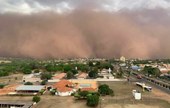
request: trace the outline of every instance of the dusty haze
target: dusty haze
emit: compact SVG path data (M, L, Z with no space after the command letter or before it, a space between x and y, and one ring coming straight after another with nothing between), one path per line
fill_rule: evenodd
M135 18L131 16L135 14L136 15L140 13L123 13L110 14L106 12L101 12L77 11L70 14L63 15L59 15L52 12L35 14L31 15L7 14L0 15L0 55L3 56L24 57L39 58L61 58L84 57L105 57L107 58L118 57L122 55L132 58L165 58L170 57L169 41L170 37L169 24L163 24L164 20L161 22L148 22L150 23L140 21ZM142 13L144 15L148 13Z
M80 58L93 57L116 58L122 56L129 58L170 58L170 16L169 12L170 2L163 0L158 0L159 2L154 1L155 5L151 0L138 0L141 2L137 2L134 0L127 0L126 2L122 0L117 1L107 0L106 1L98 0L91 2L88 0L80 0L79 2L76 0L62 0L50 2L46 0L28 0L19 0L20 2L8 0L2 0L0 3L0 56L11 57L18 57L43 58Z

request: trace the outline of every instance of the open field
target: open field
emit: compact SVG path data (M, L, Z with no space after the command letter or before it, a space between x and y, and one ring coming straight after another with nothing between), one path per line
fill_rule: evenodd
M13 84L20 83L22 81L23 75L21 74L13 74L13 75L2 77L0 77L0 83L7 84Z
M142 89L134 84L133 83L123 82L125 81L121 82L99 82L99 86L101 84L105 84L109 85L110 88L114 90L115 94L115 96L125 96L123 97L127 96L131 96L132 94L132 90L137 89L135 90L141 91ZM147 92L143 94L148 94L146 95L150 94Z
M101 97L102 101L101 102L97 108L99 108L101 104L101 108L170 108L170 102L167 102L169 101L164 99L166 99L168 95L166 95L154 89L153 92L144 92L142 98L143 99L139 101L135 101L132 95L131 91L134 89L141 90L141 88L136 86L133 84L129 84L126 82L102 82L98 83L101 84L105 83L109 85L115 91L115 95L117 95L113 97L109 96ZM41 101L36 105L32 108L88 108L86 105L86 101L78 101L73 98L75 97L67 97L51 96L46 94L42 96L41 97ZM32 96L22 97L24 96L18 97L20 96L1 96L0 100L11 100L15 101L19 100L26 101L30 101L32 100ZM154 94L158 94L159 92L159 96Z
M118 100L114 98L110 97L101 97L105 99L101 102L101 107L102 108L169 108L170 104L170 103L166 102L167 101L157 99L153 99L146 98L145 97L146 101L136 101L129 99L118 99ZM41 97L41 101L36 105L32 107L35 108L90 108L86 106L86 101L77 101L73 98L75 97L62 97L54 96L44 95L42 96ZM22 97L17 96L13 97L9 96L2 96L0 100L5 100L16 101L31 101L32 99L32 97ZM99 108L100 107L100 103L99 106L96 108ZM149 101L147 100L149 99Z

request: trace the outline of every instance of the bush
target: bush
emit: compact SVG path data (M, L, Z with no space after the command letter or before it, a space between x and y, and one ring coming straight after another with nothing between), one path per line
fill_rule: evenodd
M44 79L41 83L41 85L46 85L47 81L45 80Z
M87 98L87 106L94 107L98 105L99 101L99 96L97 95L88 95Z
M4 88L6 86L4 84L0 84L0 89Z
M44 89L38 92L41 93L39 94L43 95L45 91Z
M67 79L70 79L74 77L73 73L71 72L67 72Z
M98 88L98 92L102 95L105 96L106 95L110 95L114 96L114 91L111 89L110 89L108 85L104 84L102 86L101 84Z
M55 95L56 91L56 89L54 89L50 91L51 95Z
M32 101L37 103L42 99L38 96L34 96L32 100Z
M27 82L23 85L33 85L33 83L29 82Z
M47 73L49 72L45 73L42 73L41 76L42 81L43 80L47 80L51 79L52 76L51 73Z

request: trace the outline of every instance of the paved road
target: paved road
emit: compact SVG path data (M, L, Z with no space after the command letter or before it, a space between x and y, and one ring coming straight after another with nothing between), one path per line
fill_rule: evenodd
M137 79L135 75L131 75L131 81L134 82L145 82L143 83L148 84L152 87L154 88L152 89L156 88L166 93L170 94L170 90L167 89L162 87L148 81L148 80L141 78L143 79Z

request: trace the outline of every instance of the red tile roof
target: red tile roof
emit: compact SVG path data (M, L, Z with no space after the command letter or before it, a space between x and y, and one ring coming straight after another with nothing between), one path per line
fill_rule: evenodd
M95 92L97 90L93 88L81 88L81 91L88 91Z
M87 73L80 73L78 76L78 78L86 78L87 77Z
M66 73L61 73L53 77L53 79L61 79L65 77L66 75Z
M73 86L73 83L69 82L71 81L66 80L62 80L60 81L53 85L54 86L52 87L57 89L57 91L62 92L72 91L74 89L68 86Z

